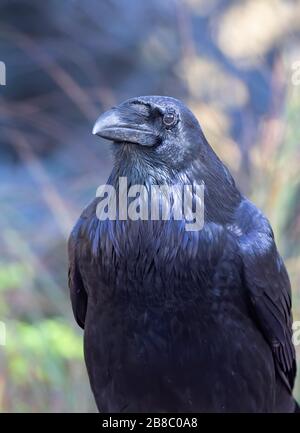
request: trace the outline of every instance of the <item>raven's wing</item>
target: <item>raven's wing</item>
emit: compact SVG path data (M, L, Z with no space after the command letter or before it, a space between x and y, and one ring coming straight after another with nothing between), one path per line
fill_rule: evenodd
M69 270L68 276L68 280L71 300L73 312L75 318L78 324L81 328L84 328L88 297L83 283L78 264L77 260L79 237L80 230L83 219L81 217L72 231L68 241Z
M272 230L268 221L260 211L248 200L243 200L237 212L236 226L239 236L240 253L242 257L245 282L255 315L262 332L272 349L276 366L279 374L287 386L291 389L293 388L296 371L295 351L292 340L291 288L289 278L284 263L277 250Z

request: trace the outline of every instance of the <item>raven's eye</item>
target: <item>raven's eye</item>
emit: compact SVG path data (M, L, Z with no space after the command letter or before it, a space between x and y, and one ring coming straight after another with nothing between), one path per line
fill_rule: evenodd
M166 112L163 117L163 123L164 123L166 127L171 127L175 125L177 121L177 118L176 113L169 111L170 112Z

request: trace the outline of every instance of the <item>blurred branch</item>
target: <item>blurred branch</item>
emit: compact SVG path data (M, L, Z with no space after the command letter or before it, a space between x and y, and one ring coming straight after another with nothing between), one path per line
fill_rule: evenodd
M14 119L18 119L22 120L28 124L34 126L42 132L56 139L65 143L66 136L70 135L68 129L63 126L52 117L47 115L40 112L38 106L25 103L21 104L12 103L10 104L6 102L5 105L0 106L0 115L7 116L10 120ZM30 115L30 123L27 121Z
M181 54L183 59L187 60L196 56L196 49L195 44L192 33L192 27L190 21L190 17L189 13L188 6L185 1L180 1L176 0L176 11L178 27L181 44Z
M98 111L89 96L75 81L48 53L44 52L36 42L31 38L29 36L14 29L10 29L6 27L5 32L15 43L18 46L30 56L53 80L66 94L76 105L86 118L90 120L96 118L98 114Z
M6 134L9 138L12 145L16 150L34 179L41 189L42 196L64 236L65 238L68 234L73 224L73 218L69 215L69 210L65 203L51 181L50 177L37 156L35 154L23 134L16 130L4 128Z
M34 253L27 240L23 237L21 233L14 229L9 221L6 221L6 230L0 234L10 252L20 259L22 263L26 263L30 265L34 271L34 274L45 283L42 286L48 299L50 299L53 305L55 310L63 316L65 316L65 302L66 300L63 291L55 281L50 273L40 259L38 255Z

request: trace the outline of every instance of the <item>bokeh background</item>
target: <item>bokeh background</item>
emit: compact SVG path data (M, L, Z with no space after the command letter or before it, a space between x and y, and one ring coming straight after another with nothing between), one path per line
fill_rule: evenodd
M92 126L100 112L129 97L147 94L170 95L184 100L196 114L210 143L232 171L241 190L263 209L273 225L279 248L286 262L293 286L294 318L300 320L300 78L296 68L300 59L300 0L150 0L85 0L46 1L0 0L0 60L5 62L7 70L7 86L0 86L0 318L6 325L6 346L0 346L0 410L4 412L78 412L95 411L82 356L82 334L73 321L67 286L66 240L73 224L83 207L94 197L97 186L105 181L111 169L112 161L108 144L92 136ZM295 393L300 400L300 382L298 378Z

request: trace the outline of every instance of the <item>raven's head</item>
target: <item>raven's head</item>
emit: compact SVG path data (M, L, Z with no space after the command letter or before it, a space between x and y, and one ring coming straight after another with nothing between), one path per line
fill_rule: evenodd
M132 98L106 112L99 117L93 129L93 133L99 136L119 144L125 144L126 150L142 157L151 156L151 159L163 163L170 168L177 169L188 166L195 156L201 154L201 148L206 147L207 143L197 120L191 111L180 101L170 97L156 96L146 96L144 97ZM132 143L132 147L127 145Z
M240 200L240 195L228 170L213 151L206 139L197 120L191 111L180 101L170 97L156 96L147 96L130 99L99 116L92 133L114 142L116 151L115 156L115 165L108 182L114 182L121 176L126 176L131 184L156 184L201 183L205 185L206 211L213 221L224 221L229 219L228 215L232 215L232 210Z

